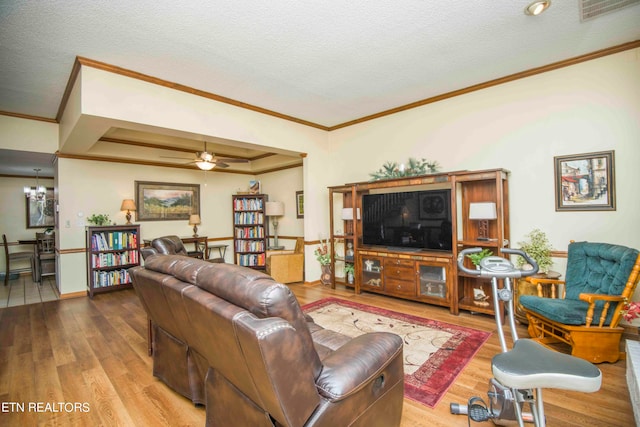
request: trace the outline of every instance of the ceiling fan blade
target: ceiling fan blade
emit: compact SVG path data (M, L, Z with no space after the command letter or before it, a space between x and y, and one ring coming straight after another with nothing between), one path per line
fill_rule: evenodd
M217 161L212 162L215 163L217 169L218 168L225 168L229 167L229 165L225 163Z
M179 157L169 156L158 156L161 158L174 159L187 160L191 160L192 158Z
M216 161L221 161L229 163L248 163L249 161L248 159L228 158L223 158L217 157L213 160Z

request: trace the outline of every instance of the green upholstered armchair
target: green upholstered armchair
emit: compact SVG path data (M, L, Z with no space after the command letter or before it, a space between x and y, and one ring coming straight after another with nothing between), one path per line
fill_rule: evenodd
M620 350L620 340L624 329L619 326L623 306L633 294L639 280L640 258L638 250L622 246L603 243L579 242L572 242L568 249L566 281L538 278L527 279L538 286L538 296L530 295L522 295L519 300L526 313L529 324L528 331L531 337L541 343L555 349L562 346L571 348L571 354L594 363L615 362L625 356ZM543 286L559 286L564 288L561 292L557 292L559 298L543 298Z

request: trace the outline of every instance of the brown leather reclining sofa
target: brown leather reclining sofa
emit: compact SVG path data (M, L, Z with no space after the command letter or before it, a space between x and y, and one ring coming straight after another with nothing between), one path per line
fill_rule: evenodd
M145 258L145 265L130 269L135 289L151 321L152 331L153 373L169 386L195 403L206 405L206 426L317 426L399 426L403 402L403 370L402 341L396 334L372 333L352 338L324 329L303 313L291 290L264 273L231 264L215 264L179 255L151 254Z

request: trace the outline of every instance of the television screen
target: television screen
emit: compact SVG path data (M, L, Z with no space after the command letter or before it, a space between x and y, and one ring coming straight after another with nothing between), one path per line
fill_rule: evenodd
M420 250L422 249L452 251L452 229L450 204L451 190L427 190L425 191L401 192L363 195L362 204L363 244Z

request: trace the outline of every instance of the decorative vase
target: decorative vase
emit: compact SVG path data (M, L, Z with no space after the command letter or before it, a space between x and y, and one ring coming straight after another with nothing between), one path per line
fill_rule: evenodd
M329 265L321 265L321 276L320 280L323 285L330 285L331 283L331 266Z
M349 284L353 284L354 282L354 276L353 272L349 272L348 274L347 272L347 283Z

